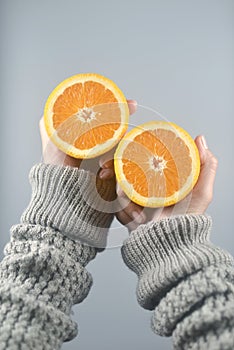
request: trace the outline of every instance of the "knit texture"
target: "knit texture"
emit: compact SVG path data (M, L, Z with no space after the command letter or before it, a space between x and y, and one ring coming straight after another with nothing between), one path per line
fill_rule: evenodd
M155 333L165 336L173 336L174 348L179 350L188 349L206 350L225 349L234 350L234 278L233 259L231 255L219 248L214 246L209 240L211 227L211 218L204 215L184 215L169 218L139 226L137 230L133 231L122 247L122 255L126 265L138 275L137 298L141 306L150 310L154 310L152 318L152 328Z
M33 167L29 175L30 182L32 186L32 196L30 204L24 212L21 218L21 223L38 224L45 227L50 227L55 229L75 240L79 240L95 247L105 248L108 229L113 219L113 212L112 203L116 196L115 191L113 191L112 181L103 181L90 172L70 167L40 164Z
M21 224L13 226L11 230L11 240L5 247L5 257L0 265L0 349L14 350L18 349L55 350L60 348L62 343L75 337L77 333L77 325L71 318L71 308L73 304L79 303L86 297L92 284L92 277L85 267L96 255L100 248L96 248L105 243L107 229L113 219L113 215L97 210L99 198L101 211L105 203L97 193L95 177L88 172L69 167L39 164L33 167L30 173L30 180L32 187L32 198L30 203L21 218ZM113 187L98 180L98 190L104 198L109 199L114 198ZM89 206L89 199L96 205ZM83 241L89 241L92 245L88 245ZM86 201L87 196L91 196ZM70 237L75 237L73 241Z

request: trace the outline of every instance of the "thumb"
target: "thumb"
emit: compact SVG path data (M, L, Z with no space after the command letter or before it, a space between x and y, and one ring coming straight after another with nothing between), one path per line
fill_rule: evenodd
M198 136L195 140L195 142L198 148L200 157L201 164L201 168L199 178L194 190L198 191L200 196L209 203L211 202L213 195L213 191L216 173L217 171L218 162L216 158L210 150L209 150L205 139L204 136Z
M99 160L99 165L101 169L99 173L99 177L103 179L109 179L114 177L115 176L114 169L114 153L116 148L113 149L103 155Z

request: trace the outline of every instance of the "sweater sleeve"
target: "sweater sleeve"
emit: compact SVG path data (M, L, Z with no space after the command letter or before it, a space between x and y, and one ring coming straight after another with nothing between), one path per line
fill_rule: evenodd
M155 333L162 336L172 336L175 350L182 350L194 349L199 350L230 350L234 349L234 268L232 256L228 253L212 244L209 239L211 226L211 218L205 215L183 215L169 218L139 226L137 230L133 231L122 247L122 256L127 266L138 275L137 298L140 305L145 308L153 311L151 321L152 328Z
M71 317L71 311L72 305L79 303L86 297L92 284L92 278L85 266L95 257L97 252L103 250L106 241L108 228L113 218L110 208L114 196L113 186L109 186L109 182L98 180L89 172L70 167L39 164L32 168L29 176L32 188L32 195L30 203L21 217L21 223L11 228L11 240L5 247L5 257L0 265L0 349L20 349L51 350L59 349L64 341L68 341L77 335L77 326ZM107 204L109 211L104 211Z

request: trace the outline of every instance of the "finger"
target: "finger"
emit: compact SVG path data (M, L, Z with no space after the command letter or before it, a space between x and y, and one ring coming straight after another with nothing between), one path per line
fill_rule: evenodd
M45 128L44 119L42 116L39 122L39 127L40 133L42 138L47 140L49 138Z
M117 186L117 192L119 204L119 211L124 210L127 215L133 220L137 223L140 224L144 223L146 220L146 216L143 211L143 208L139 205L131 201L126 195L120 187L118 183Z
M100 158L99 163L100 168L105 169L113 169L114 167L114 155L116 147L113 149L112 149L106 153Z
M100 169L101 169L99 173L99 177L103 179L109 179L114 177L115 176L114 167L114 154L116 147L115 148L104 154L99 160L99 165Z
M202 135L200 135L195 138L195 142L198 149L201 163L201 167L205 162L206 160L207 152L208 148L207 143L204 136Z
M115 146L113 149L103 155L100 159L99 164L101 168L108 168L113 170L112 173L114 177L114 155L116 148ZM136 111L137 107L137 102L134 100L127 100L129 109L129 113L132 114ZM101 172L100 173L101 175Z
M135 100L127 100L129 111L130 115L136 112L137 108L137 101Z
M42 117L39 122L39 127L41 139L42 144L42 148L44 149L48 143L49 139L49 138L46 132L44 124L44 120L43 117Z
M113 178L115 175L113 170L111 169L101 169L99 173L99 177L102 179L107 180Z
M216 158L210 150L208 149L204 136L198 136L195 140L195 142L198 148L200 156L201 164L201 168L199 178L194 190L198 191L201 196L209 202L212 200L214 184L217 170L218 162Z
M129 231L131 231L135 230L138 226L140 224L136 224L128 214L123 210L123 211L118 212L116 215L117 218L120 223L121 223L129 229Z
M50 139L46 131L43 117L42 117L39 122L39 128L41 137L43 156L43 162L46 163L50 164L67 165L74 167L79 167L81 160L79 159L74 158L68 155L67 155L57 148L57 147Z

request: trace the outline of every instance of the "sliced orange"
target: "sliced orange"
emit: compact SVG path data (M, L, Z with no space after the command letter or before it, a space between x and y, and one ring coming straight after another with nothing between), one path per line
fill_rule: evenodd
M114 157L114 162L116 177L120 186L127 196L134 202L142 206L153 207L159 207L172 205L181 200L191 191L197 181L200 170L200 159L198 150L195 143L190 135L180 127L173 123L161 121L153 121L141 125L128 132L120 142L116 150Z
M126 132L128 125L129 111L126 99L124 95L114 82L98 74L79 74L71 77L60 83L52 92L48 98L45 106L44 113L45 128L50 138L59 149L73 157L78 158L92 158L102 154L114 147Z

